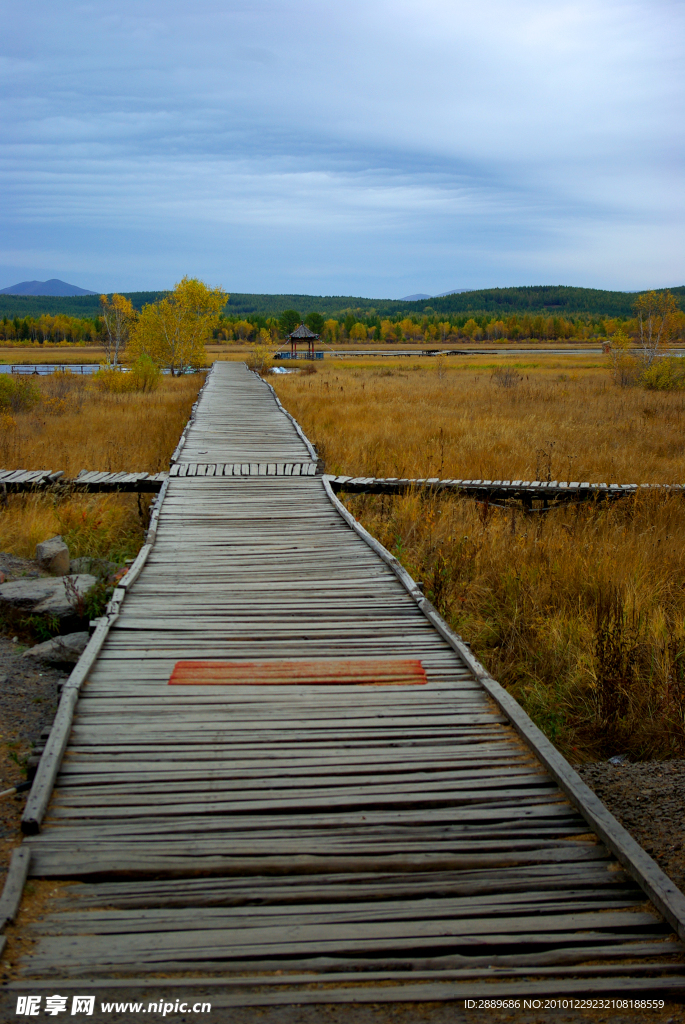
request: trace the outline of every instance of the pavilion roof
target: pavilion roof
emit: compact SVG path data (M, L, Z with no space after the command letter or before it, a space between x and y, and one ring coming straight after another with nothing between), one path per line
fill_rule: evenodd
M291 339L318 339L319 335L313 332L302 322L299 327L288 336Z

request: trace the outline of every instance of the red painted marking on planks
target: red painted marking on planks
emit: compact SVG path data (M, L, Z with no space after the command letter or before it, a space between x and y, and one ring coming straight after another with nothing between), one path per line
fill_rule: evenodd
M177 661L169 680L169 685L349 685L424 685L428 681L421 660L378 659L324 659L304 660L240 661Z

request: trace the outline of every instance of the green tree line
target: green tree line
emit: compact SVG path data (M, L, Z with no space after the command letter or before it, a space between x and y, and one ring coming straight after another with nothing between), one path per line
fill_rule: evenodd
M514 312L504 317L501 312L493 313L442 315L432 309L409 316L401 313L384 317L373 311L366 314L358 311L327 318L316 310L310 310L303 319L296 309L285 310L280 317L221 315L213 336L218 341L277 343L285 338L302 320L329 345L344 342L369 342L396 344L422 344L441 347L467 342L492 342L532 340L565 342L610 339L618 332L637 341L640 335L639 298L633 297L632 315L626 317L574 316L550 315ZM669 338L674 341L685 341L685 314L678 310L676 297L668 292L650 294L670 297L675 311L669 322Z
M526 287L477 290L414 302L346 296L283 295L232 293L224 308L224 316L243 318L278 318L288 309L319 313L325 318L341 319L351 312L360 321L375 316L385 319L436 315L442 320L466 315L478 318L485 314L504 320L513 313L569 318L630 318L637 293L558 286ZM53 297L0 295L0 317L24 319L27 315L37 320L42 314L61 315L94 320L99 314L99 296ZM169 291L123 293L136 311L163 298ZM670 289L681 301L685 295L685 286Z
M302 320L329 345L350 342L388 344L418 344L440 347L466 343L534 340L564 342L612 339L617 332L637 342L640 332L639 319L635 311L631 317L565 316L522 313L512 313L504 317L500 313L462 314L443 316L434 311L408 316L404 314L382 317L375 313L348 312L337 317L327 317L312 309L303 318L298 310L288 309L278 317L219 313L213 324L211 340L226 343L259 342L272 345L280 344ZM108 351L113 345L110 320L105 308L100 306L100 315L90 319L61 315L4 319L0 323L0 339L17 344L102 344ZM679 310L674 316L671 330L672 340L685 341L685 315ZM134 306L126 300L132 314L137 313ZM166 300L162 299L143 308L148 308Z

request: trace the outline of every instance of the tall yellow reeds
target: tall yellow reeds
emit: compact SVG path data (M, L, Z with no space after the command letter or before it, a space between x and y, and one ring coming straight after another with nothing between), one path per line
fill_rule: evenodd
M203 379L200 374L176 378L165 377L157 391L114 394L99 390L86 378L69 372L37 379L44 399L30 411L12 413L13 425L0 433L0 468L63 470L66 476L72 477L82 470L159 472L167 467L169 456L175 447Z
M491 673L514 693L542 729L572 758L580 760L626 752L637 758L685 754L685 501L656 492L608 505L583 504L527 514L519 507L501 509L465 498L416 493L401 497L347 497L346 502L360 521L403 562L451 625L468 640ZM606 482L680 482L683 478L685 403L682 396L611 387L606 369L547 364L513 367L504 385L487 365L458 370L453 366L326 366L315 378L281 377L274 383L284 403L317 443L328 472L357 475L501 479L551 479Z
M67 477L74 477L82 470L158 472L166 468L204 378L200 374L176 378L165 377L157 390L119 394L98 390L88 378L66 372L36 380L42 399L29 409L0 413L0 469L62 469ZM9 495L0 508L0 549L28 558L34 555L36 544L55 534L62 534L74 558L83 555L103 557L119 562L135 554L143 540L149 496L128 495L81 495L73 493Z
M273 380L275 388L310 438L323 448L328 472L358 475L507 479L551 479L606 482L675 482L685 478L685 393L616 388L610 383L609 365L587 368L584 360L535 358L535 366L518 361L467 365L455 359L444 360L442 367L427 359L395 366L325 363L315 377L281 376ZM503 386L495 372L499 366L508 366L521 379L513 386Z
M143 541L150 498L147 494L139 500L136 495L48 495L40 493L11 496L0 510L0 549L27 558L34 558L36 545L47 538L60 534L67 544L73 558L85 555L107 559L120 563L135 555Z

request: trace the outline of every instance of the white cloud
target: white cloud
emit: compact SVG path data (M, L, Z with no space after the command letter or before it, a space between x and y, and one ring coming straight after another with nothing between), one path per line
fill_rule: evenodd
M364 291L442 290L456 284L527 282L547 272L557 281L625 287L683 278L681 155L676 133L682 99L683 7L677 2L511 0L352 0L342 8L315 0L198 0L192 6L173 0L103 0L98 4L33 0L30 20L19 7L7 17L0 70L8 115L0 162L0 186L11 199L4 220L12 251L62 254L49 271L61 277L63 263L101 275L103 287L119 287L123 267L129 287L163 284L159 273L200 271L182 260L196 259L210 270L218 257L246 290L281 289L299 267L299 289ZM316 258L294 259L286 241L291 232L311 239ZM242 252L227 252L220 236L237 239ZM11 274L15 257L4 257L5 274Z

